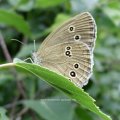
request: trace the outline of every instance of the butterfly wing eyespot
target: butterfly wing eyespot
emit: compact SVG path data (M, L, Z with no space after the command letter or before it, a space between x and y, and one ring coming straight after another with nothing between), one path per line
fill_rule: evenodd
M76 75L75 71L70 71L69 75L70 73L70 77L76 77Z
M74 68L78 69L79 68L79 64L77 63L75 63L74 66Z
M71 49L71 46L68 46L64 49L69 50Z
M75 32L75 28L72 24L71 26L69 26L68 30L70 33Z
M71 57L71 52L70 51L66 51L65 54L66 56Z
M81 36L79 35L75 35L74 38L75 41L79 41L81 38Z

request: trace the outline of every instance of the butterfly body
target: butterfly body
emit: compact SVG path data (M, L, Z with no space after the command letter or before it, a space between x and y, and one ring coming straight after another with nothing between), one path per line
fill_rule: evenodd
M80 87L81 87L86 84L87 84L88 80L90 77L92 72L93 64L93 51L95 43L96 35L96 25L94 20L90 13L86 12L85 13L78 15L74 17L65 23L61 26L55 31L48 36L44 41L39 49L36 53L33 53L33 58L35 63L50 69L69 78L74 84Z

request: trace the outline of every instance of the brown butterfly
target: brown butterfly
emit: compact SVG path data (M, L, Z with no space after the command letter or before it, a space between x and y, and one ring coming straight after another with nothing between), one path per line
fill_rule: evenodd
M66 22L61 26L49 35L44 41L41 45L37 52L34 52L33 55L33 59L35 63L50 69L69 78L76 86L82 87L87 84L92 72L93 66L93 50L95 45L96 35L96 25L94 20L91 14L87 12L85 12L83 13L78 15Z

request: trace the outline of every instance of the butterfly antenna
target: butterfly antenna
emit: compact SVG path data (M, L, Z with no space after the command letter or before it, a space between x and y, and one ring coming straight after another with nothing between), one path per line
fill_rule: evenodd
M22 44L23 45L25 44L19 40L15 39L11 39L11 40L16 41Z
M34 52L36 52L36 44L34 39Z

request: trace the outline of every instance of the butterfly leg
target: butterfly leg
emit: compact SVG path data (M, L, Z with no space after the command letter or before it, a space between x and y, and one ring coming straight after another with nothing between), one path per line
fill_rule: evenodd
M31 63L35 63L34 62L32 59L33 58L28 57L30 58L27 58L23 61L25 62L29 60L30 60Z

